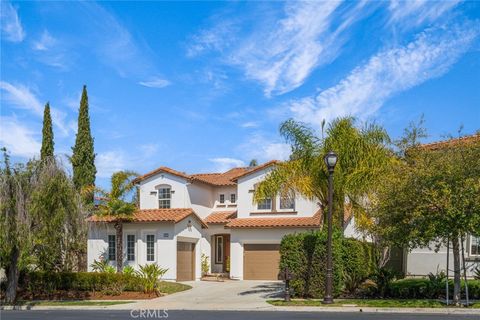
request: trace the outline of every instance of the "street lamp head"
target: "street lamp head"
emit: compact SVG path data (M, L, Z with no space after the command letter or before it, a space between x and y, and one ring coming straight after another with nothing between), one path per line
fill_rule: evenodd
M332 150L325 155L324 160L325 163L329 172L333 172L338 159L338 157Z

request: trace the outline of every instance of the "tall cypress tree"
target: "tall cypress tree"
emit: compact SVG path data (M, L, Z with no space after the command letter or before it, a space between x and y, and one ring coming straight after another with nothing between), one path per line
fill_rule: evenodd
M50 113L50 107L49 102L47 102L44 109L43 127L42 132L42 136L41 157L41 161L48 157L53 157L54 153L54 138L52 126L52 121Z
M78 129L76 137L75 146L72 148L73 152L71 159L73 170L73 181L76 188L80 190L85 187L94 186L95 182L96 169L95 164L94 141L91 134L87 90L84 84L80 105L78 120ZM85 203L89 204L93 204L93 193L87 193L84 198Z

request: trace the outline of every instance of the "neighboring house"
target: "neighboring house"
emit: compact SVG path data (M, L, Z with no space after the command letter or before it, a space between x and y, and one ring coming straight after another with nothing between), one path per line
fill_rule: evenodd
M283 236L290 233L319 229L321 220L321 213L316 202L300 197L265 199L257 204L253 204L253 194L255 187L275 165L277 161L271 161L256 167L235 168L223 173L186 174L165 167L161 167L136 179L139 189L140 210L135 212L133 221L124 224L123 232L124 254L124 265L138 266L149 263L156 263L169 271L163 277L168 280L196 280L201 278L201 258L204 254L209 260L211 272L218 273L228 273L232 279L247 279L270 280L278 279L279 245ZM111 219L92 216L89 220L88 251L88 265L102 257L115 264L115 232Z

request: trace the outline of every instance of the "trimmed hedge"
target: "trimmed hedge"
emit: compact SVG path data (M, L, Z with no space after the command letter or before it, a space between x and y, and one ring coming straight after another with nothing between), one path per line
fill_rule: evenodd
M294 296L308 298L318 298L324 295L327 253L326 249L327 237L327 231L310 232L300 233L286 235L282 240L280 247L280 271L287 267L294 276L290 283ZM371 245L354 239L347 239L343 237L342 233L334 231L332 241L332 254L334 266L333 271L333 286L335 295L340 294L344 287L344 279L345 273L352 274L354 273L360 277L365 278L372 272L375 265L374 258L374 250Z
M133 275L110 273L88 272L38 272L29 272L22 277L20 283L20 287L24 290L37 293L50 293L58 290L91 291L106 291L116 293L124 291L142 291L143 287L141 283L141 279Z
M446 283L443 281L441 288L433 288L430 280L426 278L410 278L395 281L390 284L389 296L393 298L407 299L415 298L415 299L438 298L444 298ZM469 280L468 282L469 298L472 299L480 299L480 280ZM449 278L449 289L450 297L453 297L453 280ZM462 297L465 298L465 282L461 281L461 289Z

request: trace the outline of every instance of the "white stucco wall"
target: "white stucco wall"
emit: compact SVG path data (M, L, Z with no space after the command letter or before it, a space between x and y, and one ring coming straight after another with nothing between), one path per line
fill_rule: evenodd
M195 243L195 275L196 279L200 279L201 275L201 266L200 257L202 249L202 243L199 241L202 237L201 225L195 218L189 217L176 224L166 222L144 223L125 223L123 229L124 233L123 240L124 265L130 265L137 269L141 265L149 263L157 263L160 267L169 269L163 278L165 280L176 280L176 263L177 241L182 241ZM92 271L90 266L94 260L98 260L102 255L107 253L108 247L108 234L116 234L112 224L100 223L91 223L89 227L88 245L87 251L89 271ZM155 244L155 261L146 262L146 234L154 234L156 239ZM135 261L126 261L127 253L127 234L134 234L136 238L135 249ZM187 228L189 219L192 224L191 228ZM111 261L111 265L116 266L115 262Z
M251 213L254 212L256 217L262 217L261 212L266 212L266 217L271 210L259 210L256 204L253 203L253 192L255 184L256 184L264 180L266 176L273 169L271 166L238 179L238 198L239 200L237 205L238 213L238 217L251 217ZM318 206L315 201L313 201L306 199L299 195L296 195L295 202L295 206L294 210L288 209L280 209L280 197L277 196L274 200L276 204L276 212L285 212L281 217L306 217L311 216L318 211ZM292 214L288 214L288 212L292 212Z
M446 271L447 254L447 250L446 246L440 247L439 251L436 253L432 244L431 249L427 248L416 248L407 253L406 262L406 275L414 277L425 276L431 272L435 274L438 268L439 271ZM470 256L467 247L468 243L466 240L464 244L465 252L465 261L467 272L467 277L473 277L473 268L476 266L480 266L480 257ZM449 262L449 269L453 270L453 255L450 243ZM450 271L452 277L453 271ZM463 276L463 270L462 272L462 278Z
M230 278L238 280L243 280L243 253L244 255L243 246L245 244L280 244L282 238L287 234L309 231L305 228L295 228L290 229L231 229L231 253Z
M187 187L188 182L183 178L163 172L146 179L140 183L140 209L156 209L159 207L158 202L158 197L156 193L154 193L159 185L170 185L173 192L171 195L171 208L187 208L191 207L190 199Z

